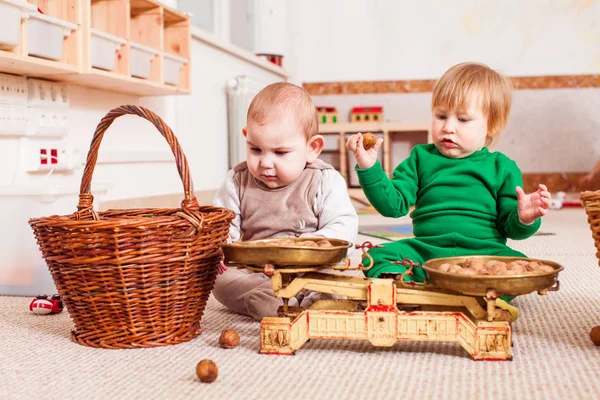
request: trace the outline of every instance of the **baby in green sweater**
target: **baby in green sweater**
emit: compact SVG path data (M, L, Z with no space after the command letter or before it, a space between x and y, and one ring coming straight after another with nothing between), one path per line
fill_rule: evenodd
M537 232L550 204L551 196L545 185L540 184L537 191L527 195L522 188L522 174L515 162L500 152L490 152L487 147L495 141L506 124L511 106L511 85L507 78L485 65L474 63L463 63L450 67L435 85L432 98L432 144L414 146L409 157L395 168L392 179L385 174L376 156L384 139L379 139L375 146L367 151L363 147L363 136L359 133L348 138L346 147L354 153L357 161L356 169L361 187L374 208L382 215L388 217L400 217L406 215L414 204L415 208L411 215L415 238L384 244L369 251L374 261L373 267L365 273L370 277L376 277L383 273L403 273L407 267L391 263L406 258L421 264L433 258L473 255L526 256L506 246L507 239L525 239ZM416 268L411 279L422 282L426 276L422 268Z

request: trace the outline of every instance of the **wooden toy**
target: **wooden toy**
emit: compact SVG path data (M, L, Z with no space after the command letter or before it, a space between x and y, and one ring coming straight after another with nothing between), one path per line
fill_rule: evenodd
M350 262L345 256L350 243L329 238L333 247L253 246L241 243L223 245L225 261L228 265L264 273L271 277L272 287L276 295L282 298L283 304L277 317L266 317L261 321L260 352L264 354L293 354L309 339L369 340L374 346L390 347L399 341L450 341L460 343L475 360L511 360L512 329L510 312L496 307L496 298L501 295L520 295L536 291L540 294L559 289L557 275L563 268L558 264L548 261L538 260L553 267L553 272L533 275L491 276L459 276L437 270L441 265L447 263L458 264L465 261L466 257L431 260L423 266L433 283L406 283L403 278L419 266L408 259L396 262L408 267L406 273L374 279L327 274L322 269L350 270ZM309 290L345 296L347 300L319 300L307 309L288 306L289 299L302 290ZM370 242L355 246L363 250L363 260L368 260L368 265L360 264L356 269L367 270L372 267L372 259L366 250L374 247ZM508 262L518 260L510 257L487 257Z
M45 295L36 296L30 304L30 310L35 314L43 315L50 314L56 314L62 312L63 308L64 308L63 303L58 294L49 297Z
M383 107L379 106L374 107L356 107L352 108L350 115L350 122L378 122L383 121Z
M316 107L318 115L319 123L322 124L338 123L339 120L337 110L335 107Z

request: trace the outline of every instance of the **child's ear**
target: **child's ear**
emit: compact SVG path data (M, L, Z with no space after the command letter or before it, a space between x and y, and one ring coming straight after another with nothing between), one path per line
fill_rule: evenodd
M242 130L243 136L246 137L247 135L247 129L245 126Z
M314 162L318 157L322 151L324 146L324 138L320 135L316 135L311 138L308 143L309 148L309 152L307 162L310 163Z

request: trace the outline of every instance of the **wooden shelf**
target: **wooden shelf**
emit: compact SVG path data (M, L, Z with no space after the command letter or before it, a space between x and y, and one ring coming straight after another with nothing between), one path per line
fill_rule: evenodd
M427 144L431 142L431 122L407 121L399 121L397 122L374 122L352 123L343 123L319 124L319 134L326 135L338 135L339 147L339 172L346 180L347 184L349 183L348 168L348 162L346 144L347 135L360 132L365 133L369 132L374 133L383 133L383 139L384 139L382 152L383 158L383 169L390 177L395 166L391 166L391 146L392 136L399 134L404 134L408 135L415 134L426 135ZM330 154L336 150L329 150L325 153Z
M64 81L77 85L111 91L119 93L128 94L139 96L154 96L169 95L190 94L189 90L170 85L166 85L146 80L136 78L94 68L88 73L82 73L63 77Z
M159 1L151 0L30 0L29 2L39 7L46 15L77 24L77 29L64 40L64 53L60 62L29 56L27 50L27 19L21 19L21 45L9 51L0 50L0 71L19 75L63 81L81 86L140 96L151 96L189 94L191 86L190 73L191 24L188 15L163 5ZM116 60L114 66L97 65L108 70L99 69L92 66L92 28L96 31L95 37L107 34L122 39L115 49ZM135 43L154 49L157 53L150 63L150 71L146 79L131 77L131 43ZM179 76L171 72L170 84L165 83L164 52L187 60L178 71Z
M351 123L319 124L319 133L338 133L342 132L347 133L369 132L400 131L429 131L431 127L429 122L399 121L401 122L375 122Z
M0 51L0 72L4 72L19 75L23 75L42 78L53 79L60 79L65 75L79 73L79 67L60 62L53 61L29 56L16 54L5 51Z

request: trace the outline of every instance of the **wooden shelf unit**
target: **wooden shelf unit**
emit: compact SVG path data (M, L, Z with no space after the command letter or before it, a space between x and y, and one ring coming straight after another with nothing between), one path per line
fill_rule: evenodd
M0 71L15 74L67 82L81 86L140 96L150 96L188 94L191 88L190 69L191 27L189 16L174 9L165 6L157 0L30 0L29 3L35 4L47 15L77 24L77 28L64 42L63 58L59 61L55 61L29 56L27 50L27 19L21 19L21 44L10 51L0 50ZM91 49L92 28L122 39L126 42L116 52L115 70L109 71L92 67L91 59L93 49ZM131 42L155 49L158 54L152 59L149 79L138 78L131 76ZM164 78L164 51L188 60L181 69L177 85L166 84Z
M339 171L349 185L348 162L346 145L347 135L360 132L365 133L370 132L375 134L379 133L383 134L383 167L388 176L391 176L396 165L392 165L391 161L392 157L392 140L395 135L406 135L425 134L427 139L427 143L431 143L431 122L421 122L401 121L399 122L384 122L324 124L319 124L319 134L324 136L331 135L337 135L339 143ZM331 149L323 153L333 153Z
M79 72L79 56L78 51L81 40L79 29L72 32L64 41L62 59L57 61L30 56L28 46L28 19L21 19L20 42L18 46L10 50L0 50L0 72L39 77L52 79L65 74L71 74ZM80 20L80 0L29 0L28 2L42 10L45 15L73 23L78 24Z

